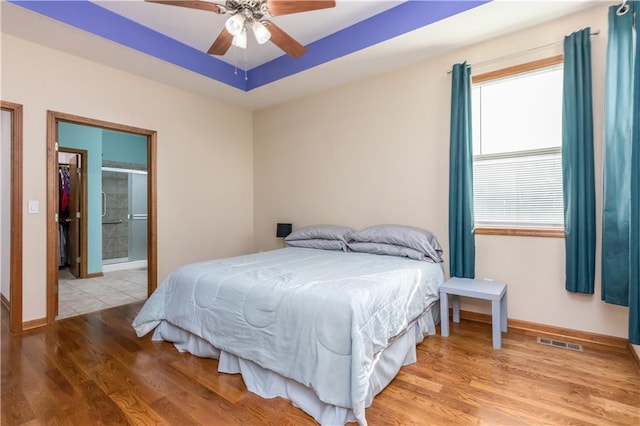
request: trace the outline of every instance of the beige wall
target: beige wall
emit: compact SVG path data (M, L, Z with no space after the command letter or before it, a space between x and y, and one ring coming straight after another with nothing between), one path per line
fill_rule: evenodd
M189 262L249 252L253 249L253 167L252 116L250 112L228 107L214 101L3 34L2 39L1 99L24 105L24 219L23 321L46 317L46 220L46 110L53 110L157 131L158 213L158 276L160 280L174 267ZM26 214L27 200L38 200L40 207L38 214Z
M160 280L175 267L187 262L248 252L255 248L259 250L279 247L281 242L275 238L275 223L289 220L297 227L314 223L334 223L361 227L378 223L405 223L432 229L448 249L447 222L450 77L446 72L452 64L466 60L473 64L558 41L571 32L589 26L603 32L593 39L594 91L596 127L596 180L601 182L604 55L606 44L606 4L587 12L429 60L395 72L372 77L317 95L254 113L227 107L219 103L3 34L1 99L24 105L24 322L46 315L45 283L46 113L49 109L158 131L158 270ZM576 295L564 291L564 241L559 239L477 236L477 276L508 282L510 318L622 337L627 335L627 309L601 303L599 278L594 296ZM559 53L558 45L474 67L476 73ZM27 200L40 201L39 214L26 214ZM489 312L483 303L463 303L465 309Z
M595 121L596 185L601 188L604 66L607 28L606 3L584 12L538 27L466 48L390 73L366 79L306 98L256 112L254 121L255 179L255 227L256 249L276 248L280 243L275 237L275 224L279 221L291 221L295 228L314 223L331 223L362 227L378 223L404 223L431 229L437 234L446 251L448 247L448 162L450 99L450 77L446 72L455 63L465 61L475 65L516 52L526 53L474 67L477 73L561 53L561 44L532 51L526 50L562 40L565 35L588 26L602 33L592 39L592 49ZM600 279L598 277L594 296L571 294L564 290L564 239L491 236L477 236L476 241L477 253L476 272L478 277L500 280L509 284L509 318L626 338L628 309L600 302ZM462 308L489 313L486 304L466 302ZM599 190L596 201L601 205Z

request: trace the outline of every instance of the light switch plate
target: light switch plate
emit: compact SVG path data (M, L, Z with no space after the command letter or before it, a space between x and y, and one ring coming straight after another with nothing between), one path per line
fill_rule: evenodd
M39 204L37 200L29 200L28 203L28 213L35 214L33 213L38 213L39 209Z

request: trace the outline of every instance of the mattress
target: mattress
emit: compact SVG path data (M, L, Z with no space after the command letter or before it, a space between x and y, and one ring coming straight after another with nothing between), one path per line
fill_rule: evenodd
M355 420L366 425L365 410L373 398L391 379L379 378L375 371L386 349L397 347L390 374L395 375L400 366L415 360L415 345L426 334L435 332L434 309L444 277L441 265L398 257L289 247L284 249L187 265L172 272L146 302L132 324L139 337L156 328L153 338L175 342L177 348L199 355L220 358L219 369L224 372L243 374L244 381L270 374L284 380L279 389L266 389L247 383L249 389L266 397L285 396L323 424Z

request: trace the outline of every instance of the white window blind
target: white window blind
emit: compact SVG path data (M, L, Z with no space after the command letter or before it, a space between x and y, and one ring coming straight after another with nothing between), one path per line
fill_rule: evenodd
M563 228L563 201L561 151L559 147L546 149L487 155L474 156L474 205L476 226L485 227Z
M489 228L563 229L564 225L561 148L562 94L562 64L536 69L474 84L472 95L473 102L474 194L475 226Z

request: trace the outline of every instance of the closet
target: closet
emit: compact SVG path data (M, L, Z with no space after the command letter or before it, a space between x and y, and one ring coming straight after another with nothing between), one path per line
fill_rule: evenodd
M80 210L82 190L81 181L82 176L81 169L81 155L70 152L59 152L58 157L58 203L57 207L58 217L58 254L57 258L59 271L69 271L65 276L81 277L81 260L80 256L81 232L80 224L82 219Z

